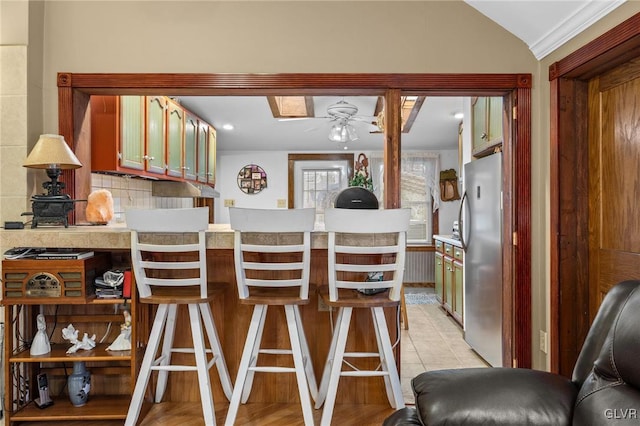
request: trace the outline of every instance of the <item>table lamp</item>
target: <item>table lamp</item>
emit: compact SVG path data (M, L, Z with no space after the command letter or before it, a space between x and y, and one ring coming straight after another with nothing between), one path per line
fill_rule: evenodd
M43 188L47 190L47 194L32 196L32 206L34 217L32 221L32 228L36 228L39 223L62 224L68 227L67 214L74 209L74 201L66 194L61 194L65 186L64 182L59 182L58 179L63 169L75 169L83 166L82 165L61 135L42 134L34 147L23 164L24 168L45 169L50 181L42 183Z

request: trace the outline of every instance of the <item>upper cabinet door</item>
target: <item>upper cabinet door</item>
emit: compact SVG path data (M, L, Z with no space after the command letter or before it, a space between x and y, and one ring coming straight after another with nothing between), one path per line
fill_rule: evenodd
M502 97L491 97L489 100L489 113L488 122L489 140L489 144L493 146L503 143L503 101Z
M144 121L145 101L143 96L120 96L120 166L132 169L140 170L144 170L144 144L145 136Z
M196 181L196 174L197 170L196 165L197 140L198 128L198 121L196 116L187 112L185 115L185 128L184 151L184 179Z
M207 123L199 121L198 126L198 136L197 155L196 159L197 163L197 182L207 183L207 160L208 158L207 151L209 135L209 127Z
M216 150L217 136L216 131L214 127L210 126L209 129L208 148L207 155L208 153L207 170L207 183L215 187L216 158Z
M147 135L146 155L143 157L147 164L146 170L152 173L161 174L165 175L166 167L165 159L166 155L166 118L167 102L165 97L147 97Z
M502 122L503 124L503 101L501 97L479 97L472 100L472 154L477 157L491 154L497 146L501 145L503 141Z
M168 176L183 177L183 160L184 128L185 124L184 119L185 114L183 109L173 101L169 100L168 107L167 156L167 164L168 168L167 172Z

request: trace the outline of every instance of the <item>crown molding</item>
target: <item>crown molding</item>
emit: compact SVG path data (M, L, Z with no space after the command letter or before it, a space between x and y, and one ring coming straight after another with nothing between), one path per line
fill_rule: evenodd
M530 44L529 47L536 59L540 60L555 50L600 19L625 2L627 0L613 0L609 1L590 1L586 3L573 14L550 30L538 40Z

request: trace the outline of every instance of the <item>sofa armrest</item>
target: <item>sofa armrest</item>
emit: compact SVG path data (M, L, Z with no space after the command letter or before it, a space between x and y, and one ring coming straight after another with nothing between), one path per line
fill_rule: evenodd
M382 426L423 426L418 416L415 408L411 407L406 407L396 411L391 415L385 419Z
M424 425L526 425L544 425L553 426L570 425L575 401L578 390L569 379L550 373L536 370L508 368L469 368L465 369L440 370L423 373L413 379L412 384L416 400L417 415Z

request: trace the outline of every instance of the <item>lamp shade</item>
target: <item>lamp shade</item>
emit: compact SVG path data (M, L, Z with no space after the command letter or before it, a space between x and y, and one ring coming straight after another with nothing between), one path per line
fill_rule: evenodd
M331 141L344 143L353 141L358 139L358 136L353 126L349 125L347 121L342 121L333 125L329 133L328 137Z
M54 168L63 169L75 169L83 166L65 141L63 136L43 133L23 164L24 167L42 169L50 169Z

